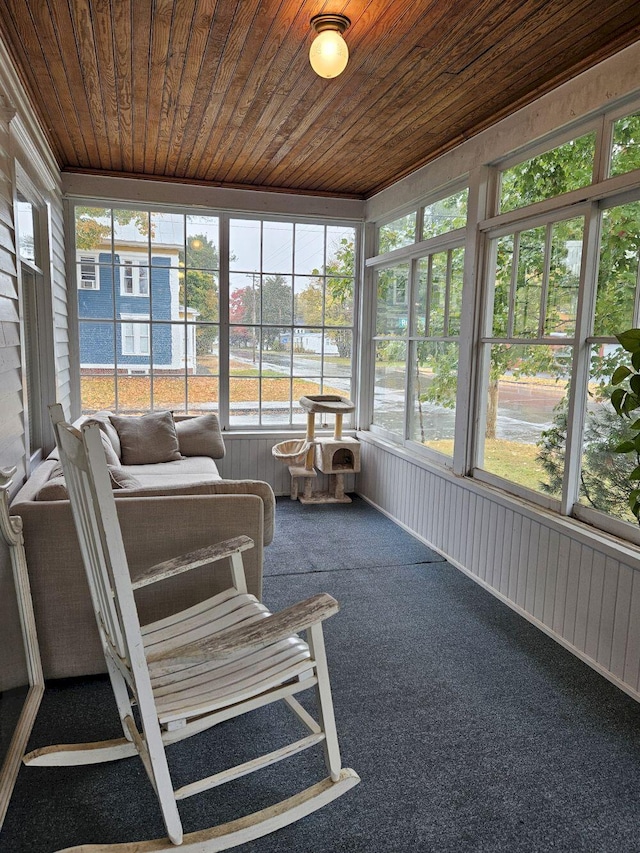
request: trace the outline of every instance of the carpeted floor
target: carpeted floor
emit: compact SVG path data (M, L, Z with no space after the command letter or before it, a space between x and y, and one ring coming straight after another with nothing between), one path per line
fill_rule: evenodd
M622 853L640 851L637 827L640 784L640 706L359 499L351 505L306 507L285 499L278 501L276 541L267 551L265 601L277 609L319 591L328 591L342 603L341 612L324 624L344 764L358 770L363 783L333 804L294 825L237 850L249 853L467 853L540 853L544 851ZM128 841L164 835L157 808L140 764L134 759L116 764L79 768L22 768L0 839L1 853L46 853L77 843ZM311 750L284 763L180 803L187 832L227 820L285 797L325 775L319 751ZM170 751L176 786L195 776L252 757L254 749L280 746L279 723L293 719L285 708L267 708L175 746ZM30 745L118 736L110 690L103 678L50 685Z

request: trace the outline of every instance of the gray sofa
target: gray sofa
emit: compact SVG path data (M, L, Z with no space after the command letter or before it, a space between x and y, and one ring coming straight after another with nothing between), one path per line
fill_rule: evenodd
M97 418L103 429L103 443L114 482L114 494L132 575L156 563L242 533L253 538L256 547L244 553L248 590L261 599L263 550L273 537L275 500L270 485L257 480L230 481L221 478L214 460L225 453L215 414L175 423L181 458L172 461L129 465L109 427L109 413L101 413ZM22 518L26 554L38 636L45 678L58 678L106 672L70 509L56 451L38 467L15 496L10 511ZM204 567L141 589L135 593L142 624L190 606L230 585L227 569Z

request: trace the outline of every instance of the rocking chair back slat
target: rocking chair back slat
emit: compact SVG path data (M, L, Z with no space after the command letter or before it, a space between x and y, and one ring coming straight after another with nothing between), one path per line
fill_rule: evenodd
M126 659L127 655L121 619L115 601L113 572L109 559L107 544L103 539L97 517L98 498L92 491L90 479L76 448L81 439L66 427L60 425L58 434L62 450L61 456L66 456L63 466L68 489L72 498L72 511L77 529L80 548L86 569L87 579L92 597L99 631L104 648L117 655L118 659ZM100 439L100 453L103 453Z

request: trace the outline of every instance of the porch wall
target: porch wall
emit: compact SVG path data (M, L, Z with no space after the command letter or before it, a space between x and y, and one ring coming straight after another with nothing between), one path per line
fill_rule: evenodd
M541 510L469 479L461 478L411 459L407 453L362 434L362 470L357 479L357 492L421 540L436 549L470 577L636 699L640 701L639 682L640 648L640 551L582 525Z

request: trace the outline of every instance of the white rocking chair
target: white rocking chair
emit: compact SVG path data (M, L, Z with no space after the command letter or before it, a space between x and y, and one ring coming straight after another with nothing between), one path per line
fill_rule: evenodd
M35 750L25 757L25 763L48 766L95 763L139 755L158 798L168 838L95 847L83 846L68 849L152 853L179 845L186 851L221 851L252 840L295 821L339 797L361 780L353 770L341 768L321 622L338 610L338 603L328 594L318 594L275 615L246 591L242 553L254 543L244 535L153 566L132 582L130 576L98 425L84 426L81 433L64 422L61 406L51 406L52 418L110 679L125 736L112 741L51 746ZM231 718L282 699L307 728L309 735L280 749L174 790L165 752L167 746ZM184 835L177 801L274 763L322 742L330 776L295 796L233 822ZM200 566L222 560L229 561L233 585L227 590L183 612L144 626L139 623L133 590ZM295 694L311 687L317 690L319 723L296 701ZM141 730L137 727L131 703L135 701ZM307 643L296 634L306 629Z

